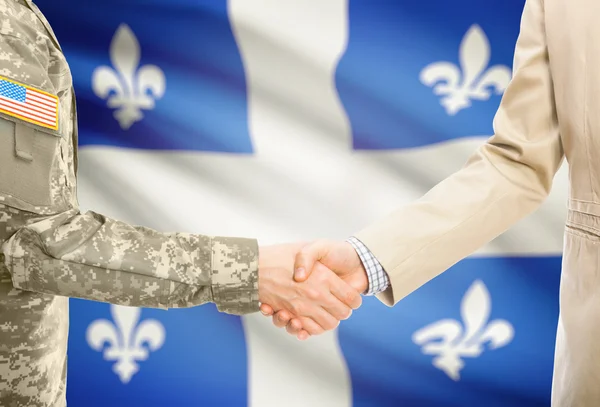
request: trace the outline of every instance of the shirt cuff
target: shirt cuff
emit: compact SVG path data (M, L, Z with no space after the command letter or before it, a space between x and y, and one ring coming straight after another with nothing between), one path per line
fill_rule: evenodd
M368 288L364 295L375 295L387 289L390 284L389 277L378 260L364 244L360 240L355 237L350 237L346 241L351 244L356 251L366 271L368 279Z

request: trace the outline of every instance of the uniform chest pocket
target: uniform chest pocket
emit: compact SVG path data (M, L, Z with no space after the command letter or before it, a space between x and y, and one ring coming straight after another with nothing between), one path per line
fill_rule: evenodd
M16 208L39 213L51 213L59 211L64 205L61 181L59 161L60 157L60 135L58 131L30 124L16 118L0 114L0 202Z

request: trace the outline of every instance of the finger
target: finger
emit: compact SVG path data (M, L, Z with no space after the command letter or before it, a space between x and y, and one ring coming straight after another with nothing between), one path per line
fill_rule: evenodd
M333 318L337 321L348 319L352 313L352 308L347 305L338 299L336 296L329 292L325 291L320 291L318 297L316 296L310 298L317 303L321 305L322 309L328 313ZM333 329L324 326L320 320L315 319L315 321L321 324L324 328L329 329ZM332 278L338 279L336 276Z
M296 336L302 331L303 331L302 323L299 318L294 318L287 324L286 329L286 331L290 334Z
M323 309L333 317L336 321L340 321L348 319L352 314L352 308L347 306L336 298L332 296L332 300L327 302L323 305Z
M360 294L352 287L343 280L336 276L337 277L329 278L329 287L330 291L338 300L352 309L358 309L362 304L362 298Z
M301 317L299 318L302 324L304 331L305 331L310 335L319 335L325 332L325 329L322 327L320 325L310 318L305 317Z
M330 292L341 302L352 309L356 309L360 307L362 303L362 298L358 291L357 291L349 284L327 268L321 263L319 262L314 265L314 270L319 272L315 276L320 280L320 284L328 286ZM339 316L339 315L333 314L339 319L346 319Z
M266 316L269 316L273 315L274 311L273 308L266 304L261 304L260 309L261 313Z
M333 273L327 269L322 264L318 263L315 269L318 272L314 276L317 285L308 282L304 283L298 283L297 288L298 294L304 299L301 303L301 309L297 308L293 310L298 316L308 316L326 330L334 329L338 325L340 320L348 319L352 312L352 308L341 301L330 291L329 287L333 285L341 285L342 289L346 283L341 280ZM352 289L348 288L351 295Z
M322 241L318 241L304 247L295 257L294 272L294 279L298 282L303 282L308 278L316 262L326 256L329 245Z
M287 326L292 317L290 313L285 310L281 310L276 313L273 317L273 323L276 327L281 328Z
M313 320L326 331L332 330L336 328L339 324L339 320L334 317L322 307L315 307L315 309L312 313L308 315ZM309 330L305 328L308 332L312 334Z
M307 340L310 336L310 335L307 331L303 330L297 335L297 338L302 341Z

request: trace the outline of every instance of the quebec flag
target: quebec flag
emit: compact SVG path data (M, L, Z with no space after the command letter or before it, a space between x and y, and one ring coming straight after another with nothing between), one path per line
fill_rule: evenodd
M402 1L364 0L36 0L52 25L71 67L77 96L80 140L79 194L81 206L128 222L161 230L258 238L260 245L318 238L343 239L400 206L415 200L437 183L460 168L479 145L492 135L492 120L512 73L512 61L524 0L406 0ZM258 313L243 318L218 313L212 304L190 309L166 311L112 306L72 299L68 375L69 407L191 406L313 407L422 406L493 407L548 406L550 401L567 178L562 167L549 198L540 209L470 257L462 261L390 309L371 296L338 330L301 343Z

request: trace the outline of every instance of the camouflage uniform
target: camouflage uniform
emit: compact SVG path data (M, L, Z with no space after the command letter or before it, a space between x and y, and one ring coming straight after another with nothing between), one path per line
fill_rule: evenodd
M240 314L258 311L257 270L257 242L250 239L215 237L178 233L160 233L149 228L132 226L93 212L80 213L76 196L77 124L74 95L70 70L50 26L31 0L0 0L0 77L59 96L58 130L42 127L9 115L0 108L0 242L2 249L0 256L0 405L7 407L65 406L66 353L68 329L68 296L132 306L164 308L189 307L213 301L221 312Z

